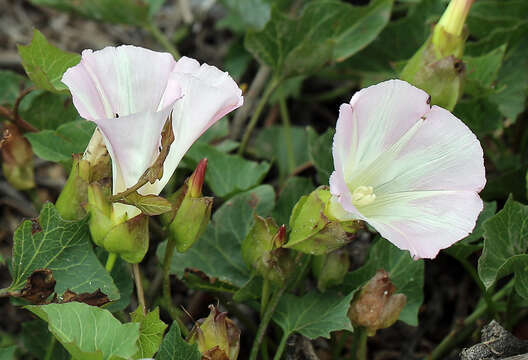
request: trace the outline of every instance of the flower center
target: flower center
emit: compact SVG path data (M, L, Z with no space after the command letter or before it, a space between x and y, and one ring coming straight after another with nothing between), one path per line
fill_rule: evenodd
M365 206L370 204L374 202L376 198L376 195L374 194L373 187L371 186L360 186L356 188L355 188L352 193L352 201L354 205L354 206L359 207Z

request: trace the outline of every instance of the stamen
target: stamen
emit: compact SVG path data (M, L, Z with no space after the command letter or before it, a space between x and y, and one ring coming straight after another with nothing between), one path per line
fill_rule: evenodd
M371 186L360 186L356 188L355 188L353 192L352 193L352 200L353 204L357 207L365 206L370 204L374 202L376 198L376 195L374 194L373 187Z

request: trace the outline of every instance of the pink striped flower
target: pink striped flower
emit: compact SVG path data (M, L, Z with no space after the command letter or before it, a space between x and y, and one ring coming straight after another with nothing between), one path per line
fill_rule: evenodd
M391 80L364 89L356 93L348 104L341 105L333 147L333 154L335 170L330 179L331 200L330 213L340 220L360 219L366 221L388 240L401 249L409 250L413 258L434 258L441 249L446 248L469 234L475 226L476 220L483 207L483 203L478 194L486 183L482 148L477 138L464 123L448 111L437 106L429 106L430 98L427 93L403 81Z
M171 111L175 138L164 166L163 178L153 184L147 184L138 191L143 194L159 194L169 180L186 151L201 134L223 116L242 105L241 90L227 73L206 64L200 65L196 60L184 57L176 62L170 54L157 52L138 47L127 46L107 47L98 51L84 50L79 64L67 70L62 79L71 91L74 104L82 117L96 123L103 136L107 148L112 159L113 173L113 193L117 194L136 184L140 177L158 156L162 129ZM140 212L135 207L119 204L114 204L131 217Z

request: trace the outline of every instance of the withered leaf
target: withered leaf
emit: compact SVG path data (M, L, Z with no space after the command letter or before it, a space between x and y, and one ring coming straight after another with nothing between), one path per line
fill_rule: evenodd
M48 298L54 291L56 283L51 270L47 269L37 269L27 278L25 286L18 292L10 294L13 296L23 298L32 303L38 305L46 303Z
M61 303L75 302L79 302L87 304L92 306L96 306L100 307L106 304L110 301L107 295L105 294L99 289L92 293L85 293L77 294L69 289L63 294Z

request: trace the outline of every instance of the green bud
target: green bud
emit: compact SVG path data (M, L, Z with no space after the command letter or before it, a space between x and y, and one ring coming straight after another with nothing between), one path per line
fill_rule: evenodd
M88 186L90 167L89 163L85 160L81 159L80 155L73 155L73 165L66 183L56 202L56 207L62 217L63 218L69 220L78 220L85 216L86 212L84 206L88 201Z
M86 212L85 208L88 202L88 184L94 182L98 182L111 177L111 168L110 157L106 149L102 136L98 130L95 130L85 152L82 156L78 154L73 155L73 165L65 186L58 198L56 204L57 209L64 219L73 220L77 220L85 216ZM92 190L92 205L95 196L99 197L99 203L102 207L103 194L95 195Z
M175 241L176 245L176 249L180 252L185 252L198 240L205 230L210 220L213 201L213 197L202 197L202 189L207 163L207 159L202 159L191 176L187 179L185 183L170 199L173 203L174 211L165 215L164 222L169 223L168 228L169 229L170 241Z
M242 243L242 256L245 262L248 266L256 271L259 275L277 285L283 284L294 269L294 262L289 250L282 247L285 242L286 234L286 229L284 225L278 227L275 221L271 218L264 218L254 215L254 223L246 237Z
M126 215L121 218L116 218L113 206L109 199L111 194L110 185L103 182L94 182L88 186L88 203L87 208L90 215L89 228L94 243L111 253L119 254L124 260L130 263L137 263L141 261L145 255L148 249L148 217L143 214L127 219Z
M384 270L378 270L376 274L361 290L352 302L348 312L348 316L354 325L365 327L369 335L373 336L377 330L389 327L398 319L401 311L406 303L406 296L403 294L394 294L396 289L390 280L388 273Z
M438 23L434 27L432 39L433 46L438 58L441 58L452 55L459 58L462 56L464 48L465 41L467 37L467 33L464 28L465 21L472 5L475 0L451 0L451 1Z
M238 356L240 347L240 331L236 326L233 321L228 318L226 313L221 313L214 305L209 305L210 313L207 318L198 320L189 335L188 342L192 344L197 344L198 348L202 355L202 359L227 360L236 360Z
M450 4L433 30L432 34L425 43L408 62L400 74L400 78L422 89L431 95L432 104L440 106L449 110L453 110L457 102L462 95L465 76L465 66L460 59L463 55L467 32L464 28L464 23L474 0L451 0Z
M317 286L320 291L323 292L329 287L330 287L342 284L350 266L350 260L347 252L342 249L337 250L324 255L314 256L312 259L312 271L317 281Z
M463 92L463 86L465 78L465 67L463 62L452 55L438 59L437 57L430 38L408 62L400 74L400 78L425 91L430 95L432 104L434 104L452 111Z
M5 177L10 184L15 188L19 190L27 190L35 187L34 174L33 154L32 149L27 139L23 136L15 125L9 122L4 122L2 137L0 144L2 159L2 170Z
M353 221L341 222L329 215L327 211L327 207L330 202L331 195L327 186L321 186L310 194L301 198L294 207L290 219L290 225L291 231L288 243L284 247L294 249L301 252L316 255L326 254L343 246L353 239L353 234L363 226L362 222L358 221Z

